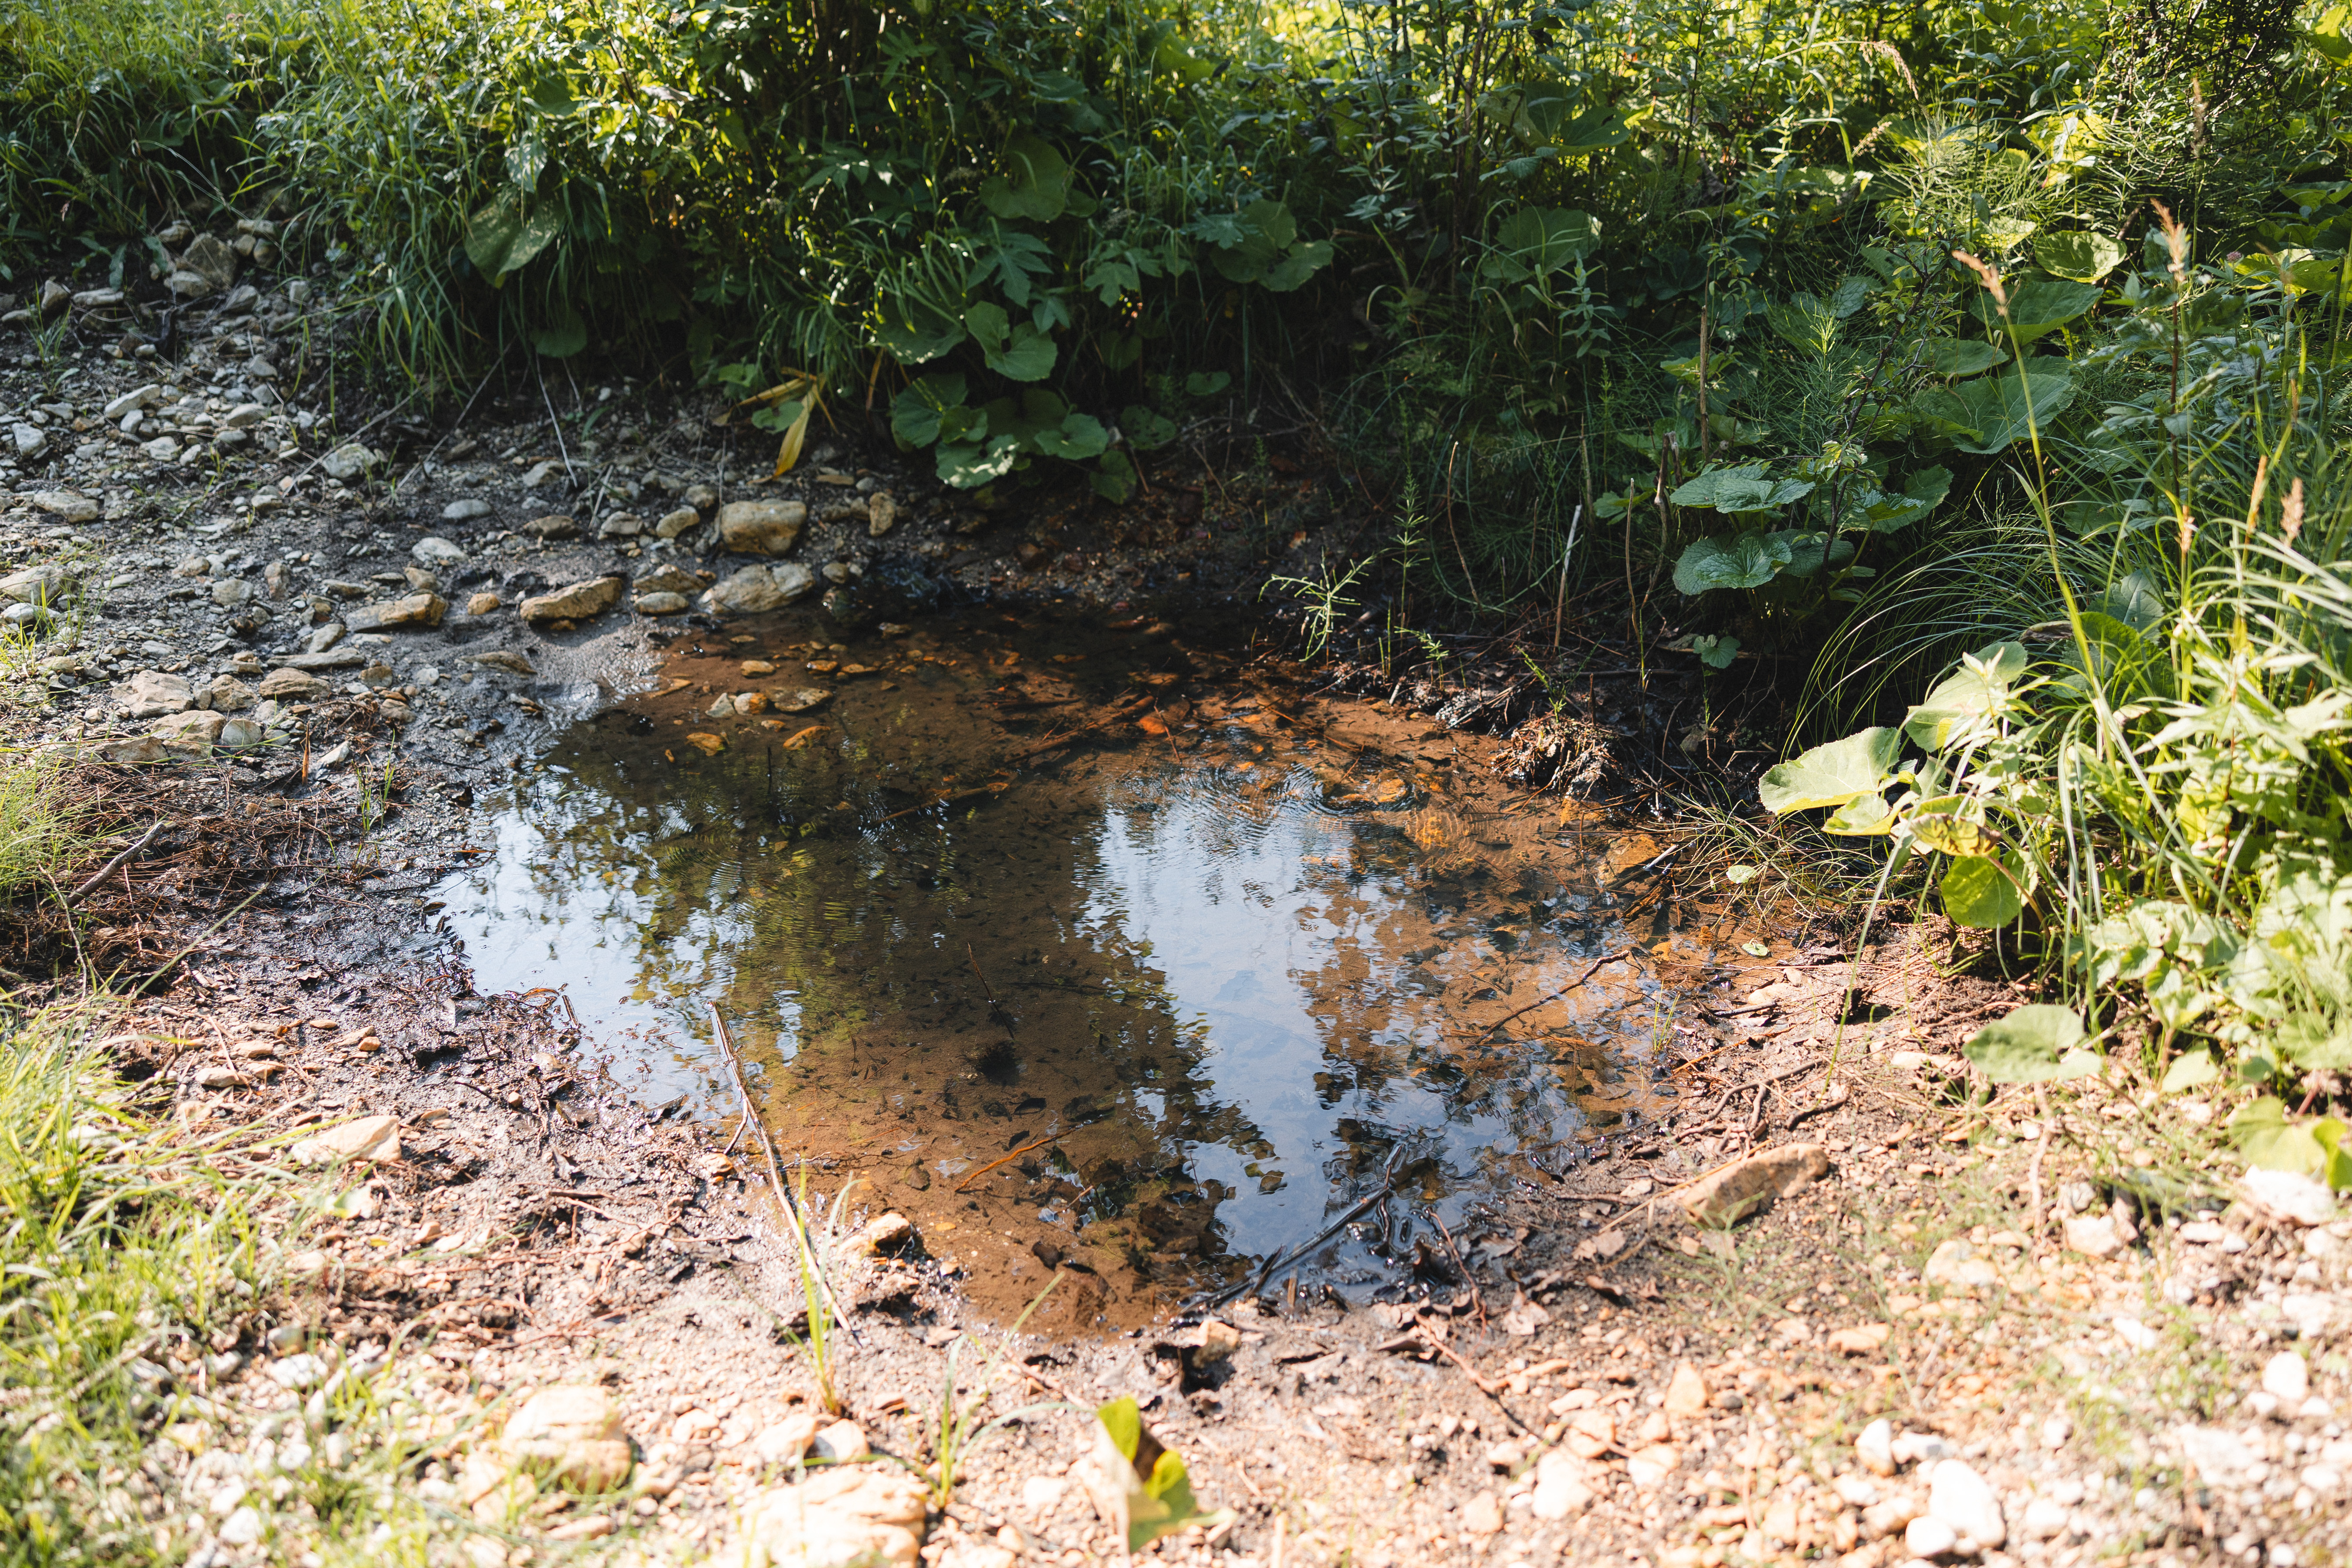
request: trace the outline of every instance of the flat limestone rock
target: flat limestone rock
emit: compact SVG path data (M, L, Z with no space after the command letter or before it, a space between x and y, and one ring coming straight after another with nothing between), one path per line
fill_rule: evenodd
M274 670L266 676L256 689L257 699L306 700L326 694L329 689L325 683L306 670L289 666Z
M620 600L625 585L622 577L608 575L583 583L567 585L521 601L519 611L527 624L539 625L562 620L582 620L613 608Z
M329 649L289 656L282 660L282 668L305 672L362 668L368 662L366 654L354 649Z
M49 490L37 492L32 498L35 506L58 517L66 523L83 523L96 521L100 514L100 506L96 500L71 490Z
M299 1141L289 1150L292 1159L299 1164L326 1164L354 1160L378 1161L398 1159L400 1152L397 1119L389 1115L377 1115L349 1121Z
M1706 1229L1727 1229L1827 1173L1831 1166L1827 1151L1818 1143L1800 1143L1767 1150L1716 1171L1676 1194L1676 1201L1694 1223Z
M633 1462L631 1445L617 1407L604 1389L583 1385L560 1385L536 1393L506 1423L502 1442L511 1468L563 1487L584 1492L604 1492L619 1486L629 1475Z
M191 710L168 715L156 721L149 730L170 751L207 753L219 739L226 720L224 715L205 710Z
M715 613L754 614L782 607L804 596L814 588L815 575L809 568L797 563L774 566L748 566L720 581L704 595L705 606Z
M195 698L193 684L183 676L154 671L141 671L111 690L115 700L124 705L128 718L145 719L181 712L193 706Z
M807 519L807 507L799 501L737 501L720 508L718 518L721 544L726 549L739 552L777 555L791 550Z
M820 1568L869 1558L895 1568L915 1568L928 1516L922 1486L909 1476L868 1468L829 1470L800 1484L773 1489L761 1495L747 1510L737 1543L711 1559L720 1568Z
M349 631L359 632L406 629L427 629L439 626L447 610L446 600L428 589L380 604L362 605L347 613L344 618Z

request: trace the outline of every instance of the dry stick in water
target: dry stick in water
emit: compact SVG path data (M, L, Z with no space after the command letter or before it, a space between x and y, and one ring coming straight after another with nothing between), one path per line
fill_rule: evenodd
M1034 1150L1060 1142L1068 1132L1064 1132L1039 1139L1020 1147L982 1167L971 1173L960 1181L954 1191L960 1193L965 1191L970 1183Z
M782 1181L780 1163L764 1122L753 1116L751 1121L765 1157L772 1188L788 1222L800 1230L802 1245L806 1245L806 1218L793 1203ZM748 1086L732 1046L731 1037L715 1002L708 1003L719 1044L750 1114ZM821 1268L815 1271L835 1320L848 1330L854 1341L862 1346L862 1338L842 1306L827 1277Z
M1601 967L1611 963L1629 957L1632 949L1622 949L1595 959L1580 975L1559 990L1507 1016L1484 1032L1479 1037L1480 1044L1491 1037L1496 1032L1522 1016L1567 994L1585 983Z

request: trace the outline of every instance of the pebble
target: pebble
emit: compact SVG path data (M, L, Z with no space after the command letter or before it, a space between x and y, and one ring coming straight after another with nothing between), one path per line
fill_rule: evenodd
M330 478L347 482L360 478L383 460L381 455L356 441L334 448L320 459L320 467Z
M2294 1350L2278 1352L2264 1363L2261 1378L2261 1387L2289 1407L2299 1407L2309 1395L2309 1375L2307 1363L2303 1356Z
M72 490L49 490L36 493L32 499L35 506L58 517L67 523L84 523L96 521L100 515L99 503Z
M1891 1421L1882 1418L1869 1422L1856 1439L1855 1449L1858 1461L1874 1474L1882 1478L1895 1474L1896 1463L1893 1449L1894 1435Z
M654 525L654 532L658 539L672 540L700 524L699 514L691 507L674 510L661 517Z
M716 613L755 614L782 607L803 597L814 589L815 574L804 565L791 563L773 566L748 566L721 580L704 595L705 607Z
M355 1160L378 1161L398 1160L400 1152L398 1119L386 1114L358 1119L298 1141L290 1147L289 1157L298 1164L326 1164Z
M1929 1515L1953 1531L1960 1550L1973 1555L1998 1549L2006 1542L2008 1531L2001 1507L1992 1489L1971 1466L1957 1458L1946 1458L1936 1464L1930 1473Z
M452 501L443 509L441 515L445 521L460 522L477 520L491 515L493 508L487 501L472 497Z
M2071 1216L2063 1224L2063 1240L2067 1249L2091 1258L2103 1259L2114 1256L2124 1248L2125 1244L2110 1216Z
M428 535L418 540L411 548L411 557L420 564L429 568L438 568L462 563L466 558L466 552L453 542L439 536Z

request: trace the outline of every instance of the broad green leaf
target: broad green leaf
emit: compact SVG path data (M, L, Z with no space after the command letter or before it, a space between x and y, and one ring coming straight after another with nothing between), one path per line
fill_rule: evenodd
M961 321L929 300L898 294L885 297L879 303L874 331L875 341L902 365L919 364L940 357L964 342L967 333Z
M1190 395L1200 397L1212 397L1221 394L1232 384L1230 373L1220 370L1210 372L1195 372L1188 374L1185 380L1185 389Z
M587 325L575 308L567 300L561 303L548 322L535 331L531 337L537 353L547 357L563 359L579 353L587 346L589 336Z
M988 367L1012 380L1027 383L1043 380L1053 369L1058 352L1052 339L1027 322L1012 323L1006 310L992 302L982 301L968 309L964 322L980 346Z
M2231 1116L2226 1127L2232 1142L2251 1166L2317 1176L2331 1166L2342 1147L2343 1124L2331 1119L2320 1121L2291 1120L2282 1100L2264 1095L2248 1102Z
M997 217L1048 222L1061 216L1067 206L1073 174L1069 164L1057 149L1034 134L1024 131L1011 138L1003 155L1003 173L987 178L978 191L982 203Z
M1764 535L1767 546L1785 546L1790 555L1781 569L1782 574L1795 578L1810 578L1826 565L1840 565L1852 558L1855 552L1852 541L1833 540L1824 531L1807 530L1777 530Z
M977 489L1010 473L1018 458L1022 440L1014 435L997 435L986 440L940 444L934 467L939 479L957 489Z
M1070 412L1058 426L1038 432L1033 438L1034 444L1046 456L1075 461L1095 458L1104 452L1109 444L1108 430L1092 416Z
M1768 771L1759 784L1760 804L1775 814L1822 807L1836 807L1879 791L1886 783L1902 744L1901 731L1892 728L1874 727L1812 749Z
M1873 793L1858 796L1832 813L1822 824L1823 831L1832 835L1848 837L1881 837L1891 833L1895 823L1894 813L1883 795Z
M1119 426L1128 445L1139 451L1155 450L1174 439L1180 430L1176 423L1142 405L1129 405L1120 415Z
M1862 518L1874 531L1895 531L1930 514L1948 496L1952 477L1949 470L1938 465L1916 470L1906 480L1902 493L1895 496L1873 491L1857 498Z
M1234 283L1258 283L1277 293L1293 290L1331 260L1334 249L1328 241L1300 242L1296 219L1284 203L1263 197L1222 223L1196 222L1192 230L1216 246L1210 258L1219 273Z
M1933 688L1924 701L1907 711L1903 729L1916 743L1930 751L1942 749L1957 728L1997 710L2007 700L2009 688L2026 668L2028 655L2021 643L2007 641L1980 649L1957 671Z
M1919 801L1906 819L1906 829L1922 847L1957 857L1978 857L1992 852L1996 848L1977 815L1970 813L1969 796L1945 795Z
M2070 372L2058 361L2051 369L2028 372L2022 381L2013 370L1961 383L1951 390L1933 389L1921 393L1912 405L1916 412L1949 430L1960 450L1980 455L1995 454L2030 435L2037 425L2043 428L2071 403L2074 390Z
M2031 1005L2013 1009L2008 1016L1979 1030L1963 1047L1963 1055L1996 1084L2054 1081L2095 1075L2103 1066L2097 1053L2079 1047L2086 1033L2082 1019L2074 1009L2048 1005Z
M1076 1470L1099 1512L1126 1541L1128 1552L1139 1552L1156 1539L1197 1522L1209 1523L1229 1517L1223 1510L1212 1516L1199 1510L1181 1458L1160 1443L1143 1423L1135 1400L1128 1396L1099 1406L1091 1448Z
M2005 349L1986 341L1938 337L1925 343L1928 369L1938 374L1958 377L1972 375L2006 362L2010 356Z
M1978 293L1972 307L1977 316L2001 335L2013 334L2019 342L2030 342L2055 330L2086 311L2100 300L2101 290L2095 284L2040 278L2009 283L2007 318L2004 321L1989 290Z
M2036 264L2058 278L2095 286L2126 258L2123 246L2106 236L2089 232L2042 232L2035 237L2031 247Z
M2221 1076L2221 1068L2209 1050L2200 1047L2183 1051L2176 1057L2168 1066L2160 1085L2160 1091L2166 1094L2178 1094L2218 1081Z
M1727 540L1707 539L1698 541L1687 547L1676 563L1674 578L1676 588L1688 596L1720 588L1744 589L1763 585L1790 563L1790 552L1787 543L1768 542L1763 535L1748 534Z
M1115 447L1103 453L1098 461L1091 481L1093 491L1116 504L1123 504L1132 496L1138 477L1135 466L1125 451Z
M1945 912L1958 925L1971 929L1996 929L2015 921L2021 912L2025 889L2013 852L1999 859L1979 856L1953 857L1938 886Z
M2299 1067L2308 1070L2352 1068L2352 1018L2331 1018L2322 1012L2306 1010L2291 1016L2281 1023L2276 1035L2277 1048Z
M1692 637L1692 650L1708 668L1722 669L1730 668L1741 646L1738 637L1727 635L1699 635Z
M1668 498L1675 505L1694 508L1710 508L1728 512L1744 512L1777 510L1813 491L1813 482L1790 479L1773 480L1767 476L1763 463L1752 463L1733 467L1711 468L1679 486Z
M959 374L924 375L898 394L890 406L893 435L914 448L926 446L941 437L941 416L962 404L967 391L965 378Z
M1503 282L1527 281L1550 275L1589 254L1599 241L1599 221L1581 211L1526 206L1506 218L1496 231L1495 249L1481 265L1482 274Z
M526 212L530 198L509 185L469 218L465 242L468 260L495 288L537 256L560 236L562 211L552 203Z

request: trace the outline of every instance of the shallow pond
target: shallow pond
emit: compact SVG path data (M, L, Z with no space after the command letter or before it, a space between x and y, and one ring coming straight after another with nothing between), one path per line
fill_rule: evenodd
M1645 1113L1672 997L1657 969L1675 948L1646 837L1508 790L1419 716L1304 696L1276 672L1184 646L1169 626L1029 617L971 619L830 646L813 619L676 643L656 689L573 727L491 810L496 846L437 891L484 990L559 985L650 1101L686 1096L696 1112L731 1121L738 1100L712 1034L711 1007L723 1014L781 1150L818 1162L817 1188L857 1175L854 1204L907 1212L933 1255L956 1260L984 1309L1012 1313L1068 1260L1041 1324L1133 1324L1276 1263L1267 1285L1363 1295L1397 1282L1411 1241L1529 1161L1552 1167L1582 1138ZM1387 1183L1392 1197L1301 1258L1284 1258ZM711 717L714 701L742 693L741 712Z

